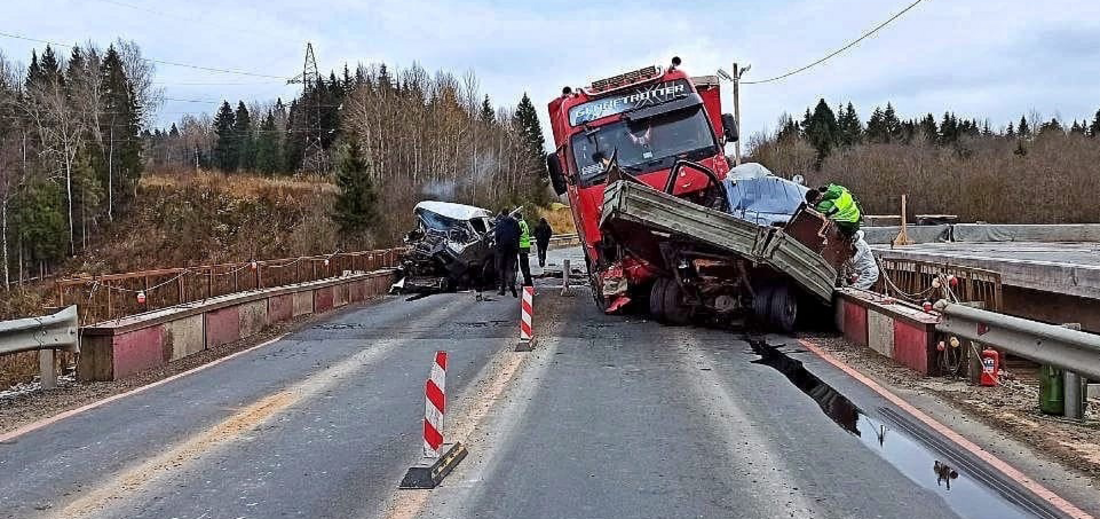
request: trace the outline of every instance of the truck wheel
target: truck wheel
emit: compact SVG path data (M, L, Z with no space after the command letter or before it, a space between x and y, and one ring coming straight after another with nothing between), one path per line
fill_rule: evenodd
M774 291L774 287L770 285L765 285L756 289L753 300L753 312L757 322L761 324L766 325L771 322L771 301Z
M790 333L794 331L795 323L797 319L798 307L797 295L791 290L789 286L784 284L776 287L771 296L769 317L772 324L775 328L784 333Z
M657 278L651 287L649 298L649 312L652 317L659 322L665 322L665 304L664 295L668 280L665 278Z
M683 303L682 290L679 284L674 280L670 279L666 279L666 286L663 292L664 300L663 308L666 323L675 326L682 326L690 323L692 316L692 307Z
M602 292L602 287L597 278L594 274L590 274L589 281L594 302L596 306L602 314L605 310L607 305Z

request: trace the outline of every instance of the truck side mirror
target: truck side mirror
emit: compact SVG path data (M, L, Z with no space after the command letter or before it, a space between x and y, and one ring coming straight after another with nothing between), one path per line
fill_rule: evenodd
M566 183L559 158L556 153L550 153L546 155L546 163L547 169L552 186L557 195L562 195L567 191Z
M736 121L732 114L724 113L721 117L723 128L723 134L727 142L737 142L739 139L738 131Z

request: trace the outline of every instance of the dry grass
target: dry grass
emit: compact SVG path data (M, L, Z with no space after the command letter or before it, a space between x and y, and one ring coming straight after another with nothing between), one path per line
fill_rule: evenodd
M308 192L337 193L337 187L328 178L318 175L305 175L289 177L272 177L247 173L228 174L208 171L195 172L191 170L172 171L163 170L143 175L138 189L178 189L186 186L199 187L215 190L234 196L243 198L248 197L254 198L273 192Z
M572 214L569 207L558 203L553 203L549 208L540 208L538 212L540 218L546 218L555 234L572 234L576 233L576 229Z
M1096 193L1100 192L1100 140L1077 135L1055 135L1042 135L1024 143L1026 155L1016 155L1017 140L998 137L965 139L958 147L943 147L923 143L901 144L865 144L839 151L827 158L819 172L805 167L796 170L784 169L787 164L804 164L805 150L779 146L764 147L756 158L778 174L804 173L812 186L836 181L852 189L867 214L898 214L901 194L907 194L909 215L938 213L955 214L963 221L984 221L996 223L1081 223L1100 222L1100 204L1096 204Z

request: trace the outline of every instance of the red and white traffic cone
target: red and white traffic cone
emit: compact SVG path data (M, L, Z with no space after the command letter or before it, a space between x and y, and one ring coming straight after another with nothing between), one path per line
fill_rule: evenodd
M446 351L437 351L426 386L425 392L426 396L424 426L424 443L423 448L425 457L439 457L440 449L444 442L444 422L446 398L445 393L445 383L447 356Z
M524 286L521 301L520 340L515 351L531 351L534 342L533 329L533 311L534 287L530 286Z

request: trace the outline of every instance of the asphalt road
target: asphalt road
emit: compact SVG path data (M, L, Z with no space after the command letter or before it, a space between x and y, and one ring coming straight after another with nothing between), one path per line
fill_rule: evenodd
M743 338L725 331L664 327L641 318L600 316L583 288L564 298L543 282L536 304L537 351L516 354L518 304L509 296L478 302L472 294L444 294L411 301L395 297L374 305L348 309L278 341L199 372L38 429L0 447L0 518L199 518L606 517L1028 517L1026 498L1009 503L1017 489L935 442L875 394L793 346L762 358ZM431 491L395 491L404 471L419 458L424 382L434 350L449 351L447 433L468 445L471 454L439 488ZM959 472L949 490L933 469L937 460Z

